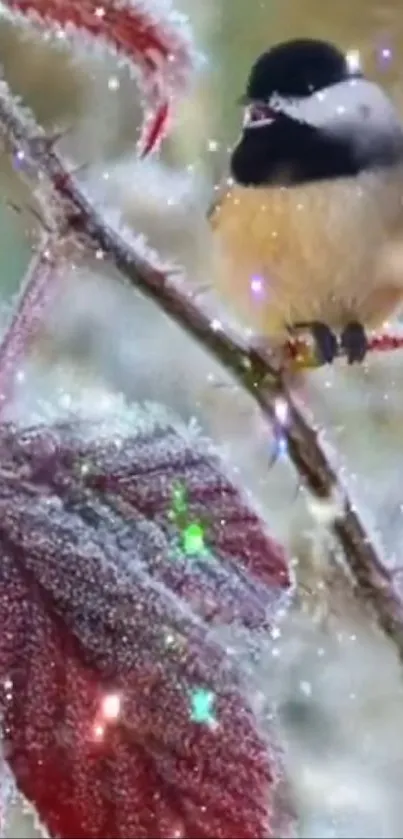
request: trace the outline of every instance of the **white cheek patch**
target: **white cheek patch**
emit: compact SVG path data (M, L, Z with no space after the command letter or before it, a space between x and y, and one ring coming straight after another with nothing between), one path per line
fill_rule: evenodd
M297 121L331 133L342 134L356 130L362 134L366 132L372 135L378 135L401 130L401 124L396 110L382 90L375 84L364 79L353 78L314 93L310 96L299 99L291 99L275 96L270 101L270 106Z

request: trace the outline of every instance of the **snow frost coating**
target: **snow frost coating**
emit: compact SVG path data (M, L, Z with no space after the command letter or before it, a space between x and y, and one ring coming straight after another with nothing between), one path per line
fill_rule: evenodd
M174 12L167 2L133 2L119 2L112 0L73 0L61 3L56 0L8 0L4 6L23 21L45 27L47 38L53 30L58 40L66 38L95 40L97 48L103 44L127 63L138 79L145 99L146 108L143 129L139 144L140 153L145 155L155 150L165 134L170 114L171 100L187 88L192 69L196 61L196 54L192 44L191 31L184 16Z
M138 411L138 430L97 441L97 427L84 422L16 431L11 425L0 430L2 461L0 489L1 591L0 684L13 687L0 692L6 756L22 792L33 802L51 834L63 837L134 836L251 837L271 835L276 805L276 782L281 769L276 749L260 733L237 663L217 641L216 629L226 626L254 635L266 634L290 584L284 554L268 537L258 519L224 475L215 454L192 432L182 434L162 411L152 410L147 426L147 409ZM204 524L205 550L186 556L179 526L172 516L172 487L185 486L188 497L187 517ZM207 698L210 716L203 715Z

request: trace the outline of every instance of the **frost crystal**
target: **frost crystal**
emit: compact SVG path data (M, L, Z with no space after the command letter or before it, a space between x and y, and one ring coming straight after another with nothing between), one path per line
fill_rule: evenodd
M26 22L46 28L46 37L53 31L56 39L64 41L65 37L95 40L97 47L103 43L127 62L138 78L146 100L146 116L140 143L141 154L148 154L156 148L165 133L172 99L187 87L192 68L196 62L196 56L193 48L190 29L184 16L174 12L168 3L151 0L132 0L128 2L116 0L71 0L62 3L58 0L7 0L5 7Z
M278 754L262 736L245 689L241 663L229 655L216 629L232 626L248 633L267 632L289 586L288 568L281 550L270 540L261 523L224 474L219 459L193 429L182 435L180 427L160 407L138 409L130 429L115 422L115 436L106 436L96 423L80 421L17 431L12 425L0 428L1 467L0 482L1 597L0 680L14 687L0 694L7 759L22 792L33 803L52 836L106 836L115 837L171 835L174 828L189 837L270 836L275 780L280 770ZM191 561L182 552L172 561L177 525L169 516L173 487L186 485L188 509L194 520L204 521L208 560ZM210 715L194 706L194 698L208 698Z

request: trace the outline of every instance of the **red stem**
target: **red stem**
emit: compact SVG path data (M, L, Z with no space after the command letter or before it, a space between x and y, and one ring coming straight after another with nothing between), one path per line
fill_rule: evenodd
M60 247L50 236L42 245L38 253L33 257L10 323L0 344L0 414L10 402L13 393L16 377L27 355L29 348L43 323L44 315L48 308L52 295L56 270L60 274L61 262Z
M191 39L182 26L178 26L178 15L174 21L169 16L153 13L153 8L141 0L136 4L122 0L8 0L6 7L29 20L39 21L47 27L55 24L65 31L72 26L78 31L82 30L95 39L104 41L141 72L143 85L148 102L154 111L145 115L140 147L143 156L155 150L167 129L170 101L173 94L182 91L187 83L193 63L193 51ZM43 319L50 295L49 291L56 268L60 273L60 252L55 237L51 237L33 261L11 323L0 345L0 413L10 400L18 370ZM42 136L39 130L37 139Z
M48 29L53 25L69 33L72 27L78 32L82 31L98 42L103 42L122 57L140 72L140 81L147 104L139 145L139 155L145 156L156 150L167 132L172 98L182 93L188 85L195 59L191 36L183 18L180 22L177 12L174 20L167 12L163 13L156 7L153 11L153 2L140 0L136 3L123 0L5 0L5 5L12 11L33 22L38 21Z
M284 362L286 369L291 365L296 364L299 369L306 367L318 367L322 364L313 354L308 341L302 338L298 338L287 342L284 348ZM382 334L373 336L369 339L368 346L368 352L389 352L403 349L403 335ZM343 352L340 350L339 356L343 357Z

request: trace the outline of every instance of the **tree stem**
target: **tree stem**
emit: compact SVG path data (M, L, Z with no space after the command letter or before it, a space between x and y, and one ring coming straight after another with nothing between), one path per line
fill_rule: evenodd
M361 599L372 607L380 627L396 646L399 655L403 662L403 606L394 591L392 577L378 556L376 549L318 440L317 434L304 417L289 392L281 371L263 352L249 345L237 334L215 320L200 304L197 295L186 289L152 265L145 255L138 253L132 233L113 229L98 207L88 198L76 177L67 171L62 159L32 116L13 99L5 84L0 84L0 131L12 153L22 152L42 185L46 185L46 203L43 210L49 215L49 192L52 196L53 224L62 245L68 237L70 245L92 252L99 252L117 268L129 283L151 299L185 331L215 357L260 406L264 414L274 425L278 425L277 410L279 396L285 402L288 418L281 431L287 439L289 456L305 486L319 499L330 502L336 494L341 500L340 508L333 521L333 532L342 547ZM13 345L12 335L22 334L18 318L25 318L25 332L29 332L29 297L10 327L12 336L5 335L3 356L12 367L19 355L6 348ZM53 268L43 262L38 268L42 276L38 288L44 299ZM20 346L15 338L16 349ZM3 375L0 367L0 382Z

